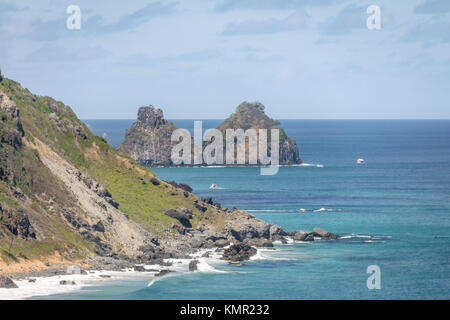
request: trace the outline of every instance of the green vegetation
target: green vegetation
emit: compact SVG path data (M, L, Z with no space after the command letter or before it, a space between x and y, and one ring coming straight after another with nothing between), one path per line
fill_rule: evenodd
M90 152L91 163L89 171L92 175L98 177L100 182L110 191L113 197L119 204L119 209L124 213L128 214L129 218L141 224L148 230L158 233L163 230L176 221L163 213L170 208L185 207L198 214L198 211L193 205L193 201L198 198L189 193L187 198L180 189L176 189L167 183L162 182L157 187L149 181L156 176L147 168L141 167L128 157L111 148L106 153L99 149L99 154L93 154Z

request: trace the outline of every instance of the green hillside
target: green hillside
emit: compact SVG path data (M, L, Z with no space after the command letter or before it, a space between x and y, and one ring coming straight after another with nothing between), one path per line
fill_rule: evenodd
M35 95L16 82L1 76L0 87L1 100L0 117L0 258L7 262L12 262L18 259L28 259L41 258L56 252L67 259L83 257L93 252L93 245L91 241L82 238L79 234L62 216L67 208L75 212L81 212L77 198L68 191L67 187L41 160L42 145L56 153L83 173L93 178L108 190L120 210L131 220L140 224L148 231L155 235L173 232L172 225L180 222L165 215L163 211L178 207L186 207L194 213L193 223L197 224L203 219L202 223L221 225L224 218L210 207L207 215L201 215L194 203L197 197L156 178L150 170L139 165L124 153L113 148L102 138L94 135L85 124L80 121L70 107L49 97Z

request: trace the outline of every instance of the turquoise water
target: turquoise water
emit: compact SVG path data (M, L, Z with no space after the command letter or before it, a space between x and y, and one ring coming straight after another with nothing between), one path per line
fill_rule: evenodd
M225 207L237 207L248 210L257 217L280 225L287 230L308 229L318 226L345 236L341 240L277 245L277 251L265 252L266 259L247 262L244 266L217 265L216 268L227 273L194 273L164 278L147 288L148 281L118 281L95 287L86 288L78 292L48 297L66 299L266 299L449 299L450 284L450 121L414 120L399 121L389 120L285 120L281 123L290 136L297 140L303 162L311 164L321 164L325 166L281 167L278 174L273 176L260 176L258 168L153 168L160 178L190 184L198 196L211 196ZM93 131L98 134L106 132L111 145L118 145L131 120L87 120ZM366 270L369 265L378 265L381 270L381 290L368 290L366 286L367 275ZM192 128L192 121L182 120L175 123L181 127ZM215 127L220 121L211 120L204 122L204 128ZM355 160L361 156L367 162L363 165L357 165ZM223 189L208 189L213 182Z

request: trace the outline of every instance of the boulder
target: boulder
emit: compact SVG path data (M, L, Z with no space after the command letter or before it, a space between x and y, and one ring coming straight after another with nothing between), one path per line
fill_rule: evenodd
M269 233L270 239L274 240L281 240L282 237L287 236L287 234L280 226L272 224L271 226L270 224Z
M224 251L222 259L230 261L238 261L249 260L250 258L251 257L257 253L257 250L253 247L249 245L244 243L239 243L241 244L237 244L233 245L226 249Z
M18 288L18 286L14 283L13 279L12 281L9 277L4 276L0 276L0 288L12 289L13 288Z
M340 236L336 234L332 233L320 228L315 228L312 230L322 238L322 240L334 240L339 238Z
M296 241L314 241L315 232L307 231L303 230L299 230L295 232L293 238Z
M61 280L60 283L60 285L76 285L76 282L75 281L67 280Z
M159 180L155 178L151 178L150 181L153 185L157 186L160 185L160 181Z
M179 188L185 191L190 193L192 192L192 188L188 185L183 183L177 183L174 181L169 181L168 183L176 188Z
M203 213L207 211L207 207L199 203L198 200L195 200L193 204L195 208L199 210L199 211Z
M250 239L259 238L270 239L270 225L266 223L261 220L254 218L250 216L246 217L239 217L228 222L228 229L231 236L240 242Z
M101 233L105 232L105 228L103 223L101 222L103 221L98 221L97 223L92 226L93 230L98 232L102 232Z
M198 266L198 261L196 260L191 260L189 264L189 271L197 271L198 269L197 264Z
M140 265L135 265L134 267L134 271L137 272L146 272L146 268L145 270L144 266Z
M172 209L165 211L165 214L170 217L178 220L183 226L187 228L191 228L192 226L189 220L193 218L193 215L191 211L185 208L179 208L177 209Z

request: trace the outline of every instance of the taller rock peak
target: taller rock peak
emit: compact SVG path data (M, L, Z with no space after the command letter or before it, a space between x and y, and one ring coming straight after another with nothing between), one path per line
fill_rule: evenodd
M138 126L150 128L156 128L156 129L164 125L168 122L164 117L163 112L162 110L158 108L158 109L151 105L149 106L144 106L139 108L137 122L135 123L137 127Z

